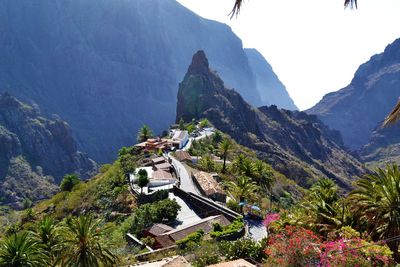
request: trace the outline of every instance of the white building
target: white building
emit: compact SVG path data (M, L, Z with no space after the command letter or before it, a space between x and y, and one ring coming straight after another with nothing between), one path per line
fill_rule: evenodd
M172 139L173 143L178 145L178 148L181 149L185 146L189 139L189 136L188 131L184 131L178 130L176 131L175 131L173 136Z

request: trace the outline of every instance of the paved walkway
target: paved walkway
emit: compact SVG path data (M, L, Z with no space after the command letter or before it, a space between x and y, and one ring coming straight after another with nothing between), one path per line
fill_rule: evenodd
M247 223L248 227L248 236L257 241L259 241L266 237L267 237L267 232L265 226L263 225L261 220L253 220L249 218L245 218L245 222Z
M181 198L173 193L169 193L169 198L171 199L175 199L177 202L181 207L181 209L178 214L177 219L178 223L176 224L174 228L178 226L180 227L186 225L194 223L200 220L202 220L201 219L189 205Z
M200 191L194 183L190 175L190 174L183 165L183 164L176 159L171 156L170 157L172 160L172 164L174 167L180 179L180 188L188 192L190 192L196 194L201 195Z

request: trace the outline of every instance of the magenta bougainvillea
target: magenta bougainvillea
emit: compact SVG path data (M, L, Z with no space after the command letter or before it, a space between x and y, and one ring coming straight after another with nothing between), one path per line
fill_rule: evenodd
M287 226L277 232L269 236L268 245L264 252L268 255L267 266L316 266L321 267L360 266L387 266L392 263L391 254L389 247L366 241L360 238L340 238L336 240L327 241L323 241L322 237L309 230L300 227L292 226Z

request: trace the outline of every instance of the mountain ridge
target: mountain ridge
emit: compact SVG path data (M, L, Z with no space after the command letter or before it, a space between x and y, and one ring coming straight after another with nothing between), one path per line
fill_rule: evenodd
M236 88L248 101L257 106L262 105L261 98L256 88L254 75L250 66L241 41L227 25L202 18L173 0L114 0L89 0L85 1L47 0L25 3L19 1L5 0L0 3L0 24L2 25L0 39L2 61L0 63L0 84L14 95L23 101L37 103L45 115L58 114L72 127L79 148L101 163L109 162L115 158L120 147L130 145L135 142L138 129L144 124L148 124L156 133L165 129L174 121L175 115L177 85L187 69L185 64L198 49L204 49L208 54L212 63L226 82L229 87Z
M55 193L58 189L57 185L64 175L70 173L76 173L83 179L89 178L97 172L97 164L83 153L78 151L70 129L67 123L58 118L52 119L47 119L42 116L38 108L21 102L10 94L6 93L0 95L0 192L1 202L17 206L26 198L34 201L48 197Z
M400 94L400 39L397 39L386 47L383 53L372 56L370 60L361 65L356 72L350 84L339 91L330 93L324 96L322 100L306 112L310 114L314 114L319 116L321 120L332 128L339 130L342 134L346 146L353 150L362 150L362 147L368 144L373 133L380 125L387 115L396 104L397 98Z
M340 133L330 129L319 121L316 116L308 115L303 112L293 112L285 110L279 110L276 106L255 108L248 104L235 90L227 89L219 76L214 72L210 70L204 51L199 51L193 57L192 62L183 80L179 86L176 122L181 119L188 120L206 118L222 131L230 135L239 143L255 150L277 170L306 188L321 177L328 177L335 180L341 187L347 190L351 188L352 181L366 172L361 163L343 149Z

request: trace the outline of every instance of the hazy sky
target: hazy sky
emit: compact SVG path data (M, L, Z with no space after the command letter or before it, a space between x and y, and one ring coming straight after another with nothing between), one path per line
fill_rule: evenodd
M270 63L281 80L286 86L291 96L301 110L311 107L321 99L324 94L341 89L350 82L358 66L366 61L374 54L382 52L386 46L400 36L400 0L359 0L359 10L344 10L342 0L246 0L239 17L230 20L227 15L233 6L234 0L177 0L181 3L203 17L223 22L231 26L233 30L243 41L244 47L253 47L259 50Z

